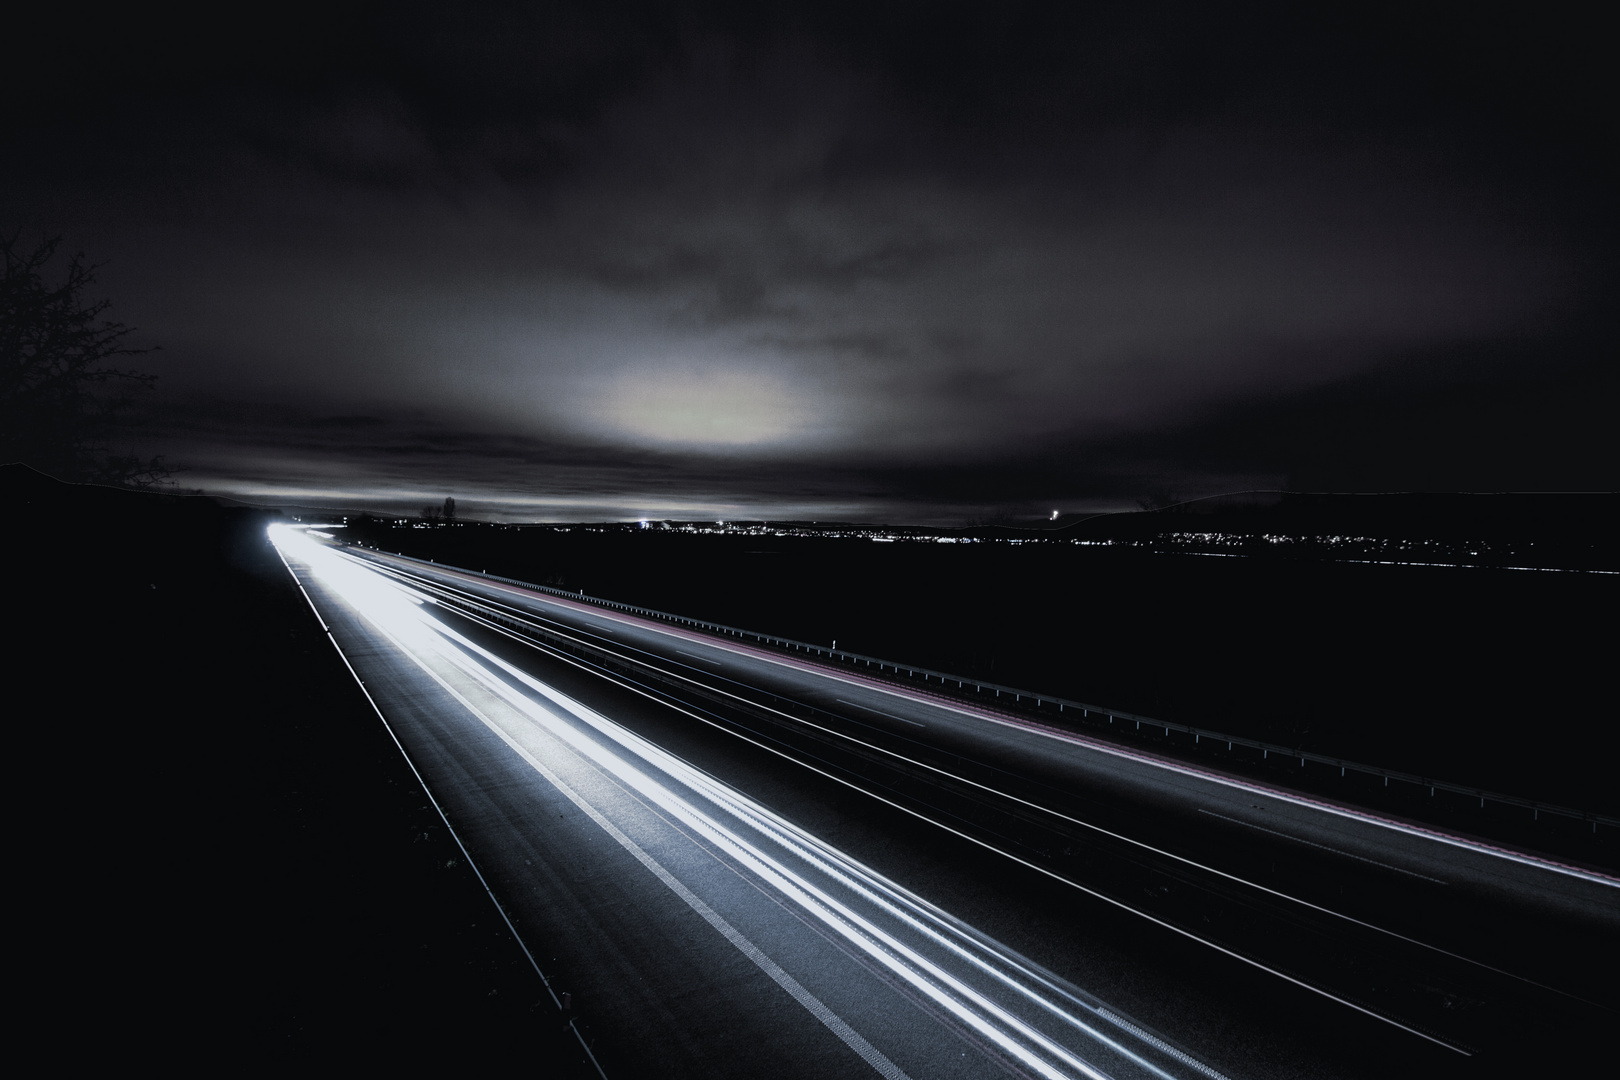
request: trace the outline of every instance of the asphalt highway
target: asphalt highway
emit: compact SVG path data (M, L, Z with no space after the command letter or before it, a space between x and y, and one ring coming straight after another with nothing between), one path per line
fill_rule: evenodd
M275 540L321 619L465 845L605 1075L969 1076L1474 1075L1586 1055L1615 1024L1620 882L1605 872L1358 810L1127 747L803 654L382 554L338 547L280 528Z

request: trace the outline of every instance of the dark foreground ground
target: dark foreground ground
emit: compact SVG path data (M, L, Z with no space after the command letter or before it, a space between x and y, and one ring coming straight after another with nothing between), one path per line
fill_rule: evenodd
M56 1063L103 1057L173 1067L239 1068L253 1062L374 1068L475 1066L522 1061L530 1075L583 1076L580 1048L423 790L264 539L265 515L221 509L211 502L58 485L5 467L6 498L19 513L6 542L18 637L9 658L13 783L36 791L13 824L26 856L14 862L12 881L26 890L25 943L37 959L16 972L37 1018L84 1032L50 1051Z

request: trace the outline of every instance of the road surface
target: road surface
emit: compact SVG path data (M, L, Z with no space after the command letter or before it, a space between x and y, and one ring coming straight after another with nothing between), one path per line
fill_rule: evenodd
M440 805L607 1076L1112 1076L1483 1075L1504 1064L1556 1060L1614 1025L1619 883L1605 873L1371 814L1145 753L775 647L373 552L338 548L284 527L275 540L323 622Z

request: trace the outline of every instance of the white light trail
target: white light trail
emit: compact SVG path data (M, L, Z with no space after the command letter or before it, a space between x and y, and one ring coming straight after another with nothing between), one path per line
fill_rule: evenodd
M1309 810L1533 868L1612 888L1620 888L1620 877L1447 832L1434 827L1402 821L1348 805L1342 805L1270 785L1096 739L1034 720L996 711L917 688L899 686L819 663L799 655L786 655L629 614L585 606L498 582L477 582L491 588L604 621L617 622L724 651L752 660L808 673L896 698L912 705L924 705L1139 764L1254 795L1260 795Z
M273 537L288 555L301 561L524 758L746 954L760 951L627 836L602 804L591 805L558 774L564 759L583 761L737 866L785 903L844 942L847 951L900 981L1032 1074L1057 1080L1075 1077L1106 1080L1105 1066L1166 1080L1191 1075L1221 1075L1130 1023L1032 963L725 784L502 659L433 617L419 595L292 530L274 530ZM882 1074L896 1079L905 1075L766 956L749 957ZM480 707L470 698L489 694L522 717L526 725L498 708ZM472 683L458 685L446 663Z

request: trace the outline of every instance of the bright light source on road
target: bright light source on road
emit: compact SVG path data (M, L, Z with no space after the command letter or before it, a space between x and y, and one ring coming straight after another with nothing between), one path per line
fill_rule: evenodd
M420 593L396 584L346 557L338 550L319 544L303 532L281 526L271 526L269 532L272 542L289 558L304 562L312 573L358 611L392 632L420 644L426 631L422 629L423 614L419 611L424 599Z

